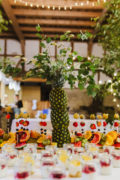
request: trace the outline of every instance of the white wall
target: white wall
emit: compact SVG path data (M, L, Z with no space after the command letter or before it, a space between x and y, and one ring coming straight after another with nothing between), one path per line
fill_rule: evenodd
M40 50L39 41L40 40L26 40L25 43L25 56L27 59L27 61L31 60L34 56L38 54ZM21 46L18 40L8 39L7 42L7 54L12 55L12 54L21 55ZM87 57L88 53L88 44L84 42L74 42L74 48L73 50L78 52L80 56ZM102 48L98 43L94 43L93 46L92 51L92 55L100 57L102 57L103 53L103 49ZM50 55L52 59L55 55L55 46L53 46L49 48ZM5 43L3 39L0 39L0 46L2 50L0 53L0 54L4 54L4 49ZM18 57L8 57L16 64L19 60L20 58ZM63 42L63 44L65 47L69 47L71 46L70 42ZM101 80L104 81L108 79L105 75L101 74ZM79 63L75 62L75 64L74 64L76 69L79 68ZM26 70L27 70L32 66L28 65L26 66ZM65 87L69 87L70 86L66 83ZM58 48L57 51L58 54L60 49L60 48ZM96 82L97 80L97 75L95 78ZM62 42L58 42L59 45Z

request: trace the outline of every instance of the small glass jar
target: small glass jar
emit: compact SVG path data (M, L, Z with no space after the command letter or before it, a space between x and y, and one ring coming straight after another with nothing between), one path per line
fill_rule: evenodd
M82 169L82 173L83 179L90 180L95 180L97 175L97 172L95 164L91 163L85 163Z
M99 149L97 145L93 143L92 143L88 145L88 150L86 151L91 152L97 152Z
M69 154L72 154L73 153L74 145L72 144L64 144L63 147Z
M74 178L80 178L82 174L82 166L79 158L78 155L73 155L68 162L68 167L69 177Z
M52 152L48 150L45 150L41 152L41 159L51 158L55 157L54 156L53 152Z
M120 168L120 151L118 150L114 150L112 153L112 158L113 156L112 163L114 168Z
M52 171L50 173L49 177L51 180L55 179L53 180L60 180L58 179L63 180L67 178L67 174L65 170L61 167L55 167L53 171L53 168Z
M14 175L15 180L20 180L18 179L22 180L25 179L23 180L27 180L30 176L32 172L31 171L31 165L29 163L25 163L23 160L19 160L15 168Z
M7 171L7 162L8 162L4 156L3 154L0 158L0 178L4 177L5 175L6 177Z
M101 169L100 167L100 173L103 175L110 175L112 172L112 167L111 156L109 154L103 153L101 157L100 158L100 165Z
M2 153L6 153L6 154L13 151L14 149L15 151L15 144L13 143L8 143L4 144L4 146L2 148Z
M28 143L26 147L24 148L24 152L26 152L32 154L34 157L35 159L37 156L37 144L35 143Z
M48 178L51 171L52 170L54 169L55 165L55 161L52 159L47 158L47 159L42 161L41 164L40 171L41 169L41 174L42 178Z
M79 154L84 153L84 148L82 147L73 147L73 154L81 155Z
M106 153L111 154L114 149L114 146L103 146L103 152Z
M84 152L86 153L81 153L80 157L81 161L82 163L83 161L83 165L84 164L88 162L91 162L93 159L92 154L89 152Z
M57 149L57 145L52 146L54 145L47 145L45 148L45 149L53 154L56 154Z

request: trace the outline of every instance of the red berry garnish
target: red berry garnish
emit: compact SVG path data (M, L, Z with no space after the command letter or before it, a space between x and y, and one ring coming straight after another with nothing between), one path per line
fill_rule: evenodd
M77 127L78 125L77 121L76 123L75 121L73 124L74 127Z

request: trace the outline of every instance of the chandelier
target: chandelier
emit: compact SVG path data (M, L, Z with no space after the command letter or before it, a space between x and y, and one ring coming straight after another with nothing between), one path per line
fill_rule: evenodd
M93 1L89 0L14 0L14 3L18 3L16 2L23 4L21 5L32 7L43 8L43 9L45 8L55 10L62 10L60 9L65 10L72 10L72 8L85 6L89 6L93 7L106 2L106 0L97 0L95 1L91 0Z

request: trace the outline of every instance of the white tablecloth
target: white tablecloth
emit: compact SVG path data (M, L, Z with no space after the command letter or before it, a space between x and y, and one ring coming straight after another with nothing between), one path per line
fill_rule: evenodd
M74 120L73 115L69 115L70 120L70 124L69 127L70 132L75 131L84 133L86 130L90 130L94 132L99 131L105 133L106 133L112 130L116 130L119 131L119 127L116 127L112 126L109 124L105 127L103 126L103 122L106 120L101 120L102 125L99 128L97 125L97 121L99 120L93 120L79 119L75 119ZM14 119L12 122L11 130L12 132L16 132L16 129L20 129L21 127L29 130L34 130L40 132L41 132L41 128L43 132L45 130L47 130L47 133L51 133L52 129L52 127L50 119L50 115L49 114L45 120L42 120L38 118L30 119L32 118L24 119L25 118L18 119ZM19 125L19 127L16 127L16 122L19 122L20 120L29 121L29 125L24 127L23 125ZM42 122L40 121L48 123L47 124L47 126L40 126L40 122ZM95 124L96 128L95 130L94 128L94 130L90 128L90 126L91 124ZM81 122L85 122L85 126L83 128L80 124ZM76 122L78 123L78 127L74 127L73 124L75 122Z
M119 176L120 172L120 168L113 168L112 170L112 174L108 176L98 175L97 176L95 180L119 180L120 179ZM9 168L7 172L8 175L2 178L0 178L2 180L14 180L14 171L13 170ZM41 180L39 179L43 180L41 177L40 179L40 174L38 170L37 170L34 175L33 175L28 179L31 180ZM69 178L65 180L89 180L89 179L81 177L82 178ZM51 180L49 179L44 179L46 180Z

